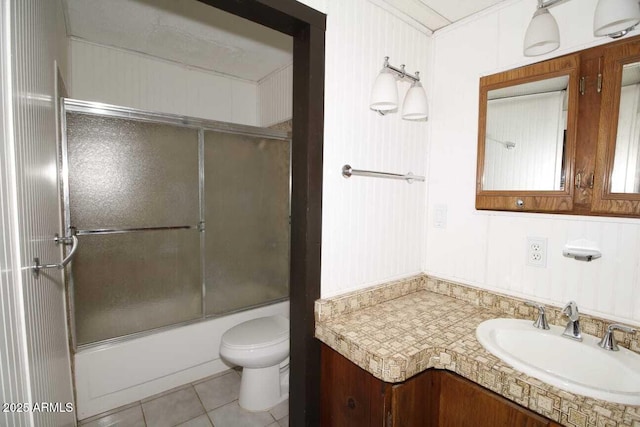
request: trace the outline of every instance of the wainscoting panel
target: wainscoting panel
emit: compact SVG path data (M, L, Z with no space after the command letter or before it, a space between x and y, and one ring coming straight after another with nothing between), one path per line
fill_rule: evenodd
M370 91L387 55L394 66L405 64L410 73L420 71L423 82L428 82L430 37L369 0L327 1L326 65L322 265L322 296L327 297L416 273L421 270L426 184L356 176L346 179L341 176L342 165L348 164L357 169L424 175L429 141L428 134L429 122L401 120L401 110L382 116L369 109ZM398 82L400 103L410 86L409 82Z

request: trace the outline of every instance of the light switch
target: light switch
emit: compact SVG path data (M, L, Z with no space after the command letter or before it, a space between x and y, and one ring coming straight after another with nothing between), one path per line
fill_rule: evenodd
M434 208L433 224L435 228L442 228L442 229L446 228L447 220L447 205L435 205Z

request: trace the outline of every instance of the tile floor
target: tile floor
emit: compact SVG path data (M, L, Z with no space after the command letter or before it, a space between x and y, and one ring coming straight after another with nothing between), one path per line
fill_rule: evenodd
M79 427L105 427L109 426L130 427L289 427L288 400L268 411L255 413L243 410L238 404L238 395L240 383L240 374L235 370L232 370L150 397L138 402L80 421Z

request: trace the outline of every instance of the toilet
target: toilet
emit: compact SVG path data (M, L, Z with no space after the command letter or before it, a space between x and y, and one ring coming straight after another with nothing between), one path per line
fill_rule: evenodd
M239 324L226 331L222 336L220 351L221 357L228 362L243 368L242 373L239 397L239 405L243 408L250 411L264 411L272 408L289 397L288 391L289 379L289 319L281 315L276 315L250 320Z

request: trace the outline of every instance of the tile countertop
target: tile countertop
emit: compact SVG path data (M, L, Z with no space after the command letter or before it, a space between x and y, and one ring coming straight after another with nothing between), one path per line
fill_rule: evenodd
M475 328L485 320L502 317L534 318L534 312L520 300L453 283L439 280L420 275L411 278L316 302L316 335L318 339L379 379L393 383L402 382L429 368L444 369L454 372L523 406L564 425L581 427L614 426L640 427L640 406L629 406L606 402L567 392L519 372L486 351L475 337ZM597 330L603 328L606 321L582 315L588 327L584 332L598 335ZM548 307L551 323L560 318L559 309ZM620 340L635 351L639 343L625 336Z

